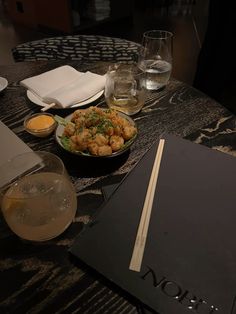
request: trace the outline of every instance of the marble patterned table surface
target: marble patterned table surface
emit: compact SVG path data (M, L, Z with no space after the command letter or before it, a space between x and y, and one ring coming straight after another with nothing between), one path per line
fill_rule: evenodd
M163 91L157 92L148 92L147 99L141 112L133 116L139 131L137 139L129 151L119 157L103 160L94 160L78 157L64 151L57 145L54 136L40 139L26 133L23 127L23 122L26 115L40 111L40 107L34 104L27 98L25 88L18 84L23 79L38 74L64 64L69 64L81 71L88 70L101 74L105 74L108 67L106 63L87 64L76 62L39 62L19 63L7 66L0 66L0 76L7 78L9 85L0 95L0 119L26 143L34 150L45 150L57 154L63 161L76 188L78 199L78 207L76 217L72 224L62 235L55 239L41 244L33 244L21 240L10 231L0 215L0 313L138 313L142 311L134 300L109 283L84 269L69 255L68 250L75 238L93 217L104 200L102 188L108 185L120 182L124 175L128 173L162 133L170 133L213 148L232 155L236 155L236 138L235 117L218 103L191 87L173 79ZM66 116L75 110L72 109L57 110L50 109L51 113ZM91 105L106 106L103 96ZM4 140L0 134L0 142Z

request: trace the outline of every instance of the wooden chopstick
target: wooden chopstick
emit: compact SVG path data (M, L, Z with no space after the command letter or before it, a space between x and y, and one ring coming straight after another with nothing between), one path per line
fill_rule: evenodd
M53 107L57 104L55 103L50 103L52 104L48 104L41 108L41 111L44 112Z
M146 195L144 204L140 221L137 233L134 247L129 267L129 269L135 271L140 272L143 257L146 241L149 225L154 198L157 182L160 166L163 151L164 147L165 141L164 139L160 139L156 154L156 155L152 170Z

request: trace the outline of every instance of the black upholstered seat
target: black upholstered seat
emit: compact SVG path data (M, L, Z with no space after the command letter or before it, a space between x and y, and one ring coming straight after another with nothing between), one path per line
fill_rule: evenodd
M70 35L68 36L63 36L44 39L20 44L14 48L12 50L13 57L16 62L23 61L48 60L68 59L71 60L98 61L128 62L137 61L137 55L140 44L123 39L102 36L90 35Z

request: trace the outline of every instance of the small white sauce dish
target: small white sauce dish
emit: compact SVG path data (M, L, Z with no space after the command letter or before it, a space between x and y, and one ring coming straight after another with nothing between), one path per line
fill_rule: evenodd
M0 78L0 93L2 91L8 86L8 82L5 78L1 77Z

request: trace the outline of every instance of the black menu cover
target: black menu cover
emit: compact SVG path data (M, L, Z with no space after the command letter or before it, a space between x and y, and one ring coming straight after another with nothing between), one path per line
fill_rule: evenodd
M236 314L235 298L236 294L236 159L228 155L171 135L165 135L166 140L163 153L145 250L142 265L140 272L129 271L129 265L149 179L158 143L154 145L108 199L93 223L78 237L72 247L71 252L88 265L93 268L123 289L156 311L161 314L188 314L193 313L206 314L210 313L225 314Z

